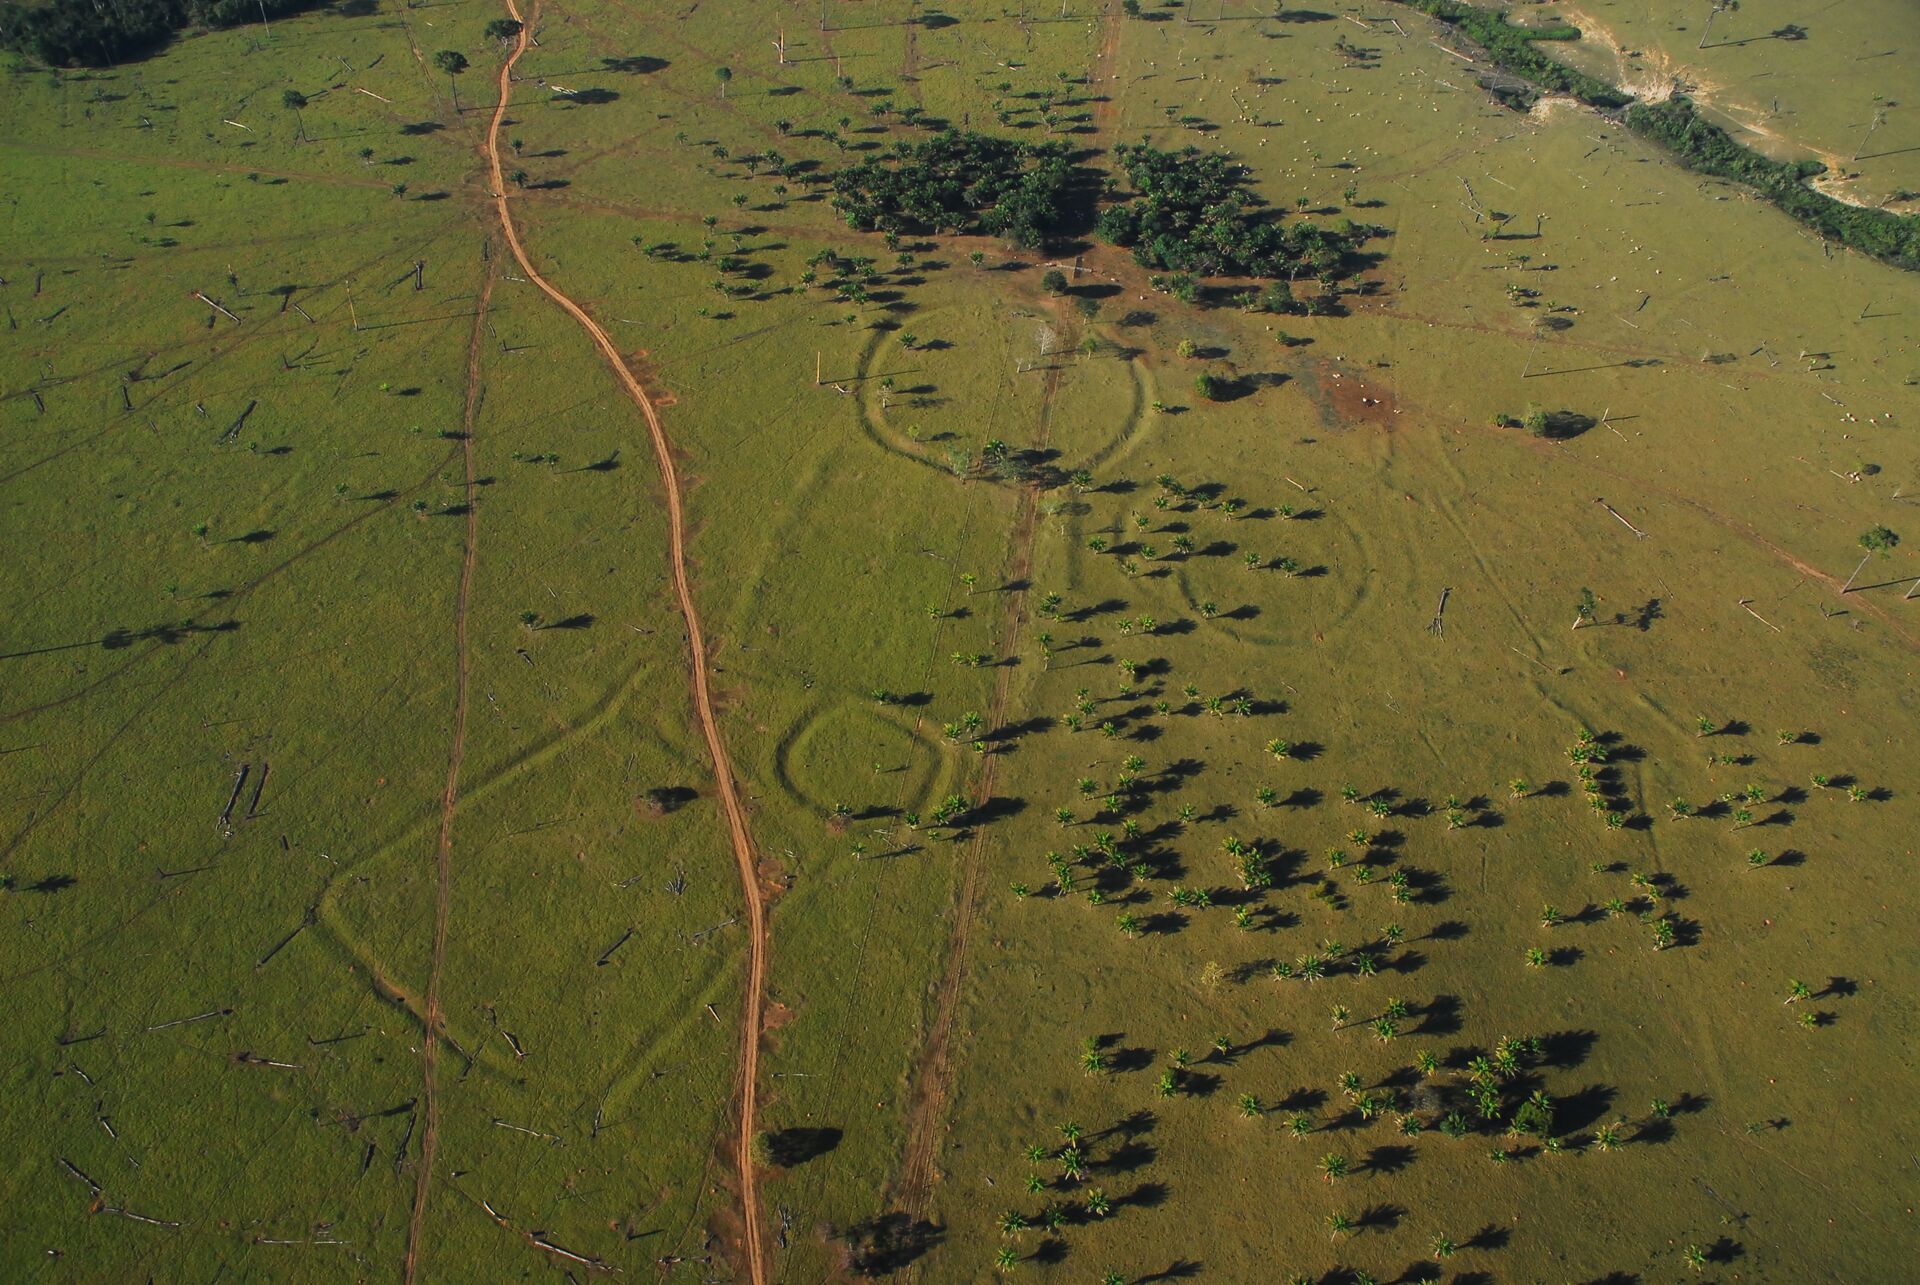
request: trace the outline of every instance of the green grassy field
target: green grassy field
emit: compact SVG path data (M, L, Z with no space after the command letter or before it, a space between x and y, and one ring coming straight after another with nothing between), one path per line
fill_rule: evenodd
M565 3L540 6L507 114L509 205L537 269L605 326L660 406L686 483L693 578L723 724L772 907L759 1085L766 1280L801 1283L889 1269L918 1280L1895 1280L1912 1242L1910 1047L1913 670L1914 277L1818 243L1781 214L1567 105L1501 109L1414 11L1313 13L1216 0L1129 20L1118 7ZM422 1159L424 993L439 977L438 1142L416 1253L419 1279L747 1279L729 1137L742 1024L743 899L691 701L660 486L641 418L583 332L525 281L502 243L481 154L501 53L481 32L503 9L453 4L310 16L184 40L145 62L83 73L7 66L4 380L0 691L8 1022L0 1263L8 1280L365 1279L402 1275ZM773 149L817 174L919 131L901 108L1099 153L1119 140L1230 150L1266 199L1380 227L1346 316L1294 317L1178 302L1112 246L1025 253L983 238L852 233L817 190L745 161ZM1874 94L1903 99L1900 57L1849 64L1848 96L1821 92L1841 54L1811 18L1719 16L1715 36L1804 20L1810 38L1708 50L1793 108L1799 146L1839 150ZM875 260L867 304L800 281L824 248ZM1531 1040L1483 1121L1469 1087L1501 1039ZM1591 783L1621 821L1604 825L1567 750L1586 731L1606 750ZM992 442L1060 472L1028 485L980 466ZM1617 39L1691 60L1692 30L1659 43L1607 9ZM1909 536L1842 593L1874 525ZM1844 17L1867 47L1906 19L1880 4ZM1533 1091L1554 1100L1546 1132L1506 1131ZM1557 437L1491 425L1532 408L1556 414ZM1859 164L1865 185L1907 183L1893 155ZM443 47L473 61L453 86L431 66ZM958 827L927 820L952 795L971 806ZM461 763L440 877L449 758Z

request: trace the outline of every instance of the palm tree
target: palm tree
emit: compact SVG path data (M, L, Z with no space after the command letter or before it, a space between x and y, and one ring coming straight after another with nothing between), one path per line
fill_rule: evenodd
M1349 1160L1339 1153L1328 1153L1321 1158L1319 1165L1325 1182L1330 1183L1347 1175L1349 1171Z
M301 112L308 106L308 98L298 90L290 88L283 92L282 101L285 108L295 114L297 125L297 137L299 141L305 141L304 122Z
M1002 1213L997 1220L996 1225L1003 1235L1009 1237L1016 1236L1028 1229L1029 1224L1026 1218L1017 1211L1009 1210Z
M1589 588L1581 587L1576 607L1576 618L1572 627L1575 631L1594 622L1597 606L1595 596Z
M731 80L733 75L730 68L725 66L719 66L714 69L714 76L720 87L720 97L725 100L727 87Z
M433 60L435 67L449 76L451 93L456 114L461 111L457 96L457 77L469 68L469 61L460 51L444 49L434 53Z
M1003 1272L1012 1270L1019 1260L1019 1256L1012 1248L1002 1247L995 1254L994 1262L996 1269Z
M1790 979L1790 993L1788 997L1783 1003L1790 1004L1812 997L1812 993L1809 987L1802 981L1798 979Z

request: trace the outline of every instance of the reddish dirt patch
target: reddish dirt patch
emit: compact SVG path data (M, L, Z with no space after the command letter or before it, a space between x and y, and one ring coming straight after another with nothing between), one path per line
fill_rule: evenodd
M1333 362L1320 362L1315 370L1321 402L1338 426L1366 423L1383 428L1394 428L1401 409L1393 390L1368 379L1357 369Z
M656 407L676 404L677 398L666 386L660 375L658 366L651 360L651 351L647 349L634 349L623 357L624 363ZM689 487L697 484L698 478L688 478L685 484Z

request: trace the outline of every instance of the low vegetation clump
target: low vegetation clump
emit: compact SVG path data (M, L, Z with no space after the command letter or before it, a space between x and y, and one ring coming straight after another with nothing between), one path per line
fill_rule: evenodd
M1245 167L1225 155L1202 153L1192 145L1177 152L1124 143L1113 150L1133 189L1133 196L1104 210L1098 225L1099 234L1115 245L1130 248L1141 265L1194 276L1232 275L1288 279L1306 270L1330 282L1346 271L1348 254L1363 236L1359 229L1337 230L1306 222L1285 224L1245 189Z
M858 163L833 175L833 206L859 231L982 233L997 236L1020 248L1035 248L1060 225L1070 167L1066 145L1053 141L1024 143L978 133L948 130L919 143L896 142L889 157Z

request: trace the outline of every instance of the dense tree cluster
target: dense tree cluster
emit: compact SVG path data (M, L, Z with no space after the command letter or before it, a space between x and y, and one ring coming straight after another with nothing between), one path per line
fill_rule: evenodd
M1342 273L1347 253L1362 235L1305 222L1286 224L1245 189L1245 168L1228 157L1188 147L1178 153L1122 143L1113 152L1135 194L1102 212L1097 231L1113 244L1130 248L1141 265L1195 277L1218 275L1288 278L1305 271L1331 281Z
M1804 181L1825 169L1818 161L1786 162L1772 160L1734 141L1726 131L1701 117L1687 98L1676 95L1664 102L1637 104L1626 113L1628 127L1669 147L1692 169L1745 184L1760 191L1784 211L1821 232L1867 254L1910 269L1920 269L1920 216L1894 214L1886 210L1853 206L1810 188Z
M1528 28L1509 23L1503 13L1454 0L1401 0L1408 5L1454 27L1481 46L1498 66L1545 88L1570 95L1591 106L1612 110L1627 106L1631 97L1604 81L1571 68L1534 48L1535 42L1579 40L1579 29L1563 23L1552 27Z
M164 44L176 32L193 27L224 28L290 14L312 7L321 0L111 0L50 0L34 4L0 3L0 45L56 66L103 66L141 56Z
M984 232L1023 248L1035 248L1060 224L1070 167L1066 145L1051 141L1024 143L968 131L947 130L918 143L896 142L888 155L843 169L833 176L833 205L854 229L865 231L916 232Z

